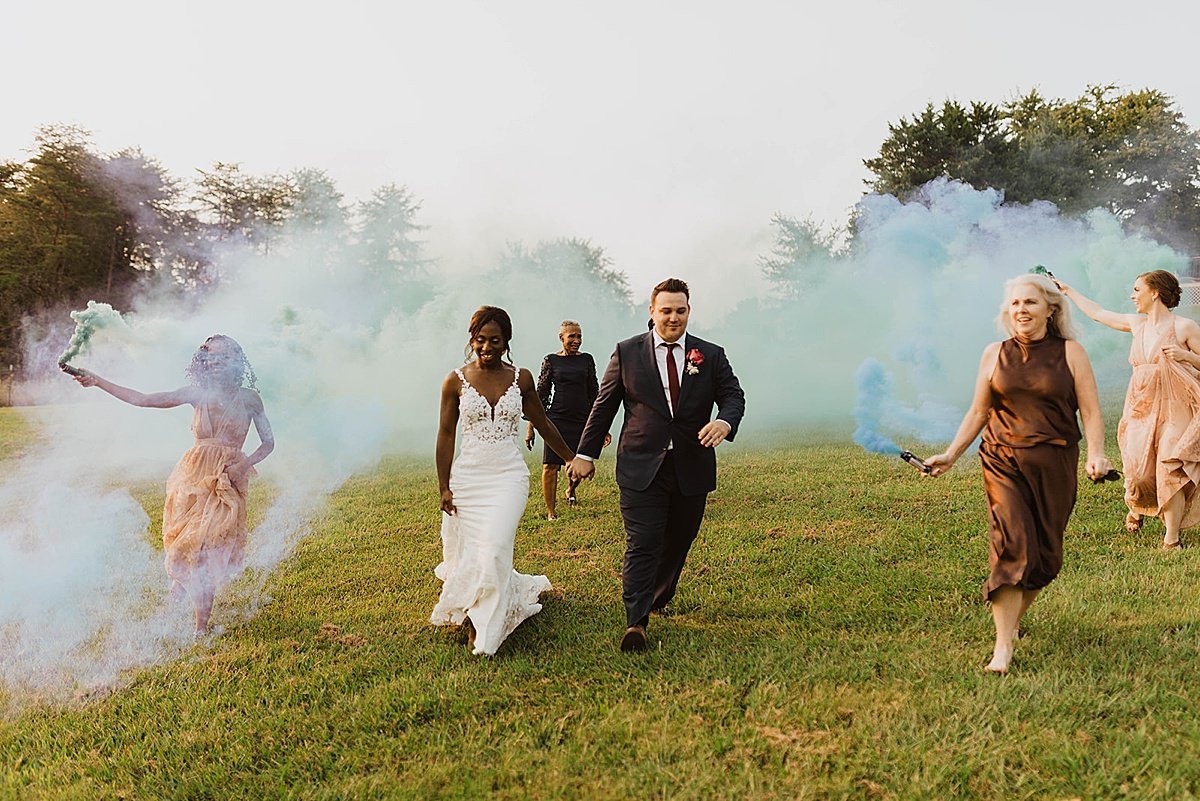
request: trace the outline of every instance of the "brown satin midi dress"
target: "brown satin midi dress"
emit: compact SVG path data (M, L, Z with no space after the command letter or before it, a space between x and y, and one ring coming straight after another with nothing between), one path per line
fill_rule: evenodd
M1050 334L1041 340L1025 341L1015 337L1001 343L997 365L991 377L991 409L979 450L989 510L989 575L983 587L984 598L990 600L995 590L1008 584L1029 591L1046 587L1059 573L1063 561L1062 538L1076 499L1080 432L1076 416L1078 405L1064 339Z

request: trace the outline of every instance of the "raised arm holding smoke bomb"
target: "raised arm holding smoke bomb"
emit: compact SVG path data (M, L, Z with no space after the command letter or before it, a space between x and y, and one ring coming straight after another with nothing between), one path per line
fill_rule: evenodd
M949 449L925 460L934 477L948 471L981 431L984 437L979 450L989 508L989 576L983 588L984 597L991 601L996 643L987 671L1007 673L1012 656L1013 641L1021 619L1040 591L1055 579L1062 566L1062 536L1076 500L1080 432L1075 412L1082 418L1087 449L1086 472L1094 481L1103 478L1113 468L1104 454L1104 431L1094 376L1085 350L1075 341L1066 301L1050 279L1030 274L1009 280L998 322L1012 337L984 349L972 403Z
M1195 504L1197 486L1192 477L1200 474L1200 426L1192 425L1200 411L1200 324L1172 312L1182 296L1178 280L1171 272L1156 270L1138 275L1130 295L1136 314L1109 311L1064 283L1056 281L1061 292L1089 317L1115 330L1132 333L1129 361L1134 366L1117 435L1125 474L1126 529L1132 533L1140 529L1144 516L1158 516L1164 523L1164 549L1181 548L1180 530L1200 523L1200 504Z
M74 368L72 374L83 387L97 387L128 404L149 408L170 408L190 403L195 409L192 423L195 445L182 456L168 479L163 514L163 535L166 569L172 581L172 595L187 594L194 604L196 637L207 634L214 594L241 566L246 538L246 503L249 479L256 474L253 467L273 451L274 439L261 398L254 388L255 376L239 344L231 338L219 334L209 337L197 351L186 371L190 384L170 392L144 393L111 382L91 372ZM255 427L261 445L248 457L242 451L251 424Z

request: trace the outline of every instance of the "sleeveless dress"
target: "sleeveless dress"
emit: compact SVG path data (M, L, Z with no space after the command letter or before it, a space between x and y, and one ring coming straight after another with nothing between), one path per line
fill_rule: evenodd
M989 509L989 575L982 589L986 600L1003 585L1032 590L1044 588L1058 575L1063 561L1062 538L1076 499L1080 432L1076 416L1078 408L1073 379L1066 357L1066 341L1052 334L1039 340L1025 341L1015 337L1001 343L997 364L990 380L991 408L979 451Z
M590 354L582 352L574 356L548 354L543 360L537 383L537 392L549 419L553 422L567 444L573 451L577 450L582 433L598 391L598 380L594 359ZM543 444L543 464L564 466L564 460L547 444Z
M233 486L226 471L230 465L245 458L242 449L248 429L248 421L241 417L226 418L206 404L195 407L192 424L195 443L182 457L167 480L163 517L163 537L166 570L170 577L184 586L217 587L241 567L246 540L246 486ZM257 475L252 468L249 475Z
M469 617L476 633L473 653L492 655L521 622L540 611L539 595L552 587L547 577L520 574L512 568L515 531L526 506L529 490L529 473L517 437L523 402L517 380L520 372L515 367L513 382L493 407L465 378L461 370L455 370L462 384L459 399L461 430L461 449L451 468L450 484L457 513L453 516L443 513L442 526L443 561L433 571L444 585L430 619L433 625L460 625Z
M1163 507L1178 491L1185 494L1185 505L1182 527L1190 527L1200 523L1200 504L1194 504L1200 472L1200 379L1192 368L1166 357L1161 351L1162 345L1177 344L1174 323L1147 355L1144 338L1148 321L1134 327L1129 359L1133 370L1118 431L1118 441L1125 473L1125 501L1131 511L1142 515L1159 516Z

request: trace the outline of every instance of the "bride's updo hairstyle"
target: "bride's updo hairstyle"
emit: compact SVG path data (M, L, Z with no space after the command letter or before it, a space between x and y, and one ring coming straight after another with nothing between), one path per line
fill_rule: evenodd
M1051 314L1047 322L1048 333L1068 340L1076 340L1078 335L1071 320L1069 305L1066 298L1058 289L1052 280L1043 275L1030 273L1011 278L1006 282L1004 295L996 322L999 329L1011 338L1015 332L1008 310L1011 293L1017 286L1028 285L1038 288L1051 309Z
M469 328L470 338L464 350L465 357L469 362L472 352L471 342L476 337L483 327L493 322L499 326L504 342L505 352L511 364L512 359L510 344L512 337L512 325L511 320L507 312L499 307L485 305L480 307L471 317Z
M1148 288L1157 293L1159 300L1169 309L1173 309L1178 306L1181 298L1181 289L1177 277L1169 271L1158 269L1138 275Z

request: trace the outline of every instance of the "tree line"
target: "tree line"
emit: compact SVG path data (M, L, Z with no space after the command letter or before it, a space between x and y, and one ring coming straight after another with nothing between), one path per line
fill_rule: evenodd
M21 364L22 325L41 314L96 298L122 308L152 280L176 292L200 295L221 281L221 253L231 244L267 253L290 231L321 233L330 264L353 262L370 274L406 288L396 299L409 312L432 296L436 288L435 262L423 253L420 201L405 187L387 183L362 202L349 204L325 172L306 168L280 174L252 175L233 162L217 163L184 182L136 147L109 154L97 152L85 130L53 125L37 132L29 159L0 163L0 365ZM1076 100L1046 100L1035 90L1004 103L947 100L892 123L877 155L863 161L870 173L866 190L920 201L920 188L935 178L956 179L979 189L1001 189L1008 204L1050 200L1067 216L1105 207L1133 229L1188 254L1200 256L1200 134L1188 127L1171 97L1152 89L1123 92L1112 86L1091 86ZM632 302L628 283L601 248L585 240L562 238L529 246L513 242L499 255L495 270L591 288L598 302L620 309ZM808 279L835 261L838 249L854 247L854 218L842 229L780 214L774 216L775 246L758 260L758 267L784 296L802 291Z
M411 312L430 299L436 289L435 262L424 254L418 200L406 187L386 183L363 201L349 205L328 173L304 168L281 174L251 175L235 163L217 163L186 182L172 176L158 162L135 147L109 154L97 153L86 130L68 126L50 126L37 132L29 159L0 164L0 365L22 365L22 332L32 321L92 299L123 309L153 282L155 289L200 296L224 280L222 258L232 246L268 254L288 236L316 234L305 241L322 243L318 258L328 267L354 265L360 275L379 280L380 290L403 312ZM589 294L600 303L628 307L631 298L624 274L614 269L603 249L583 239L563 238L534 244L510 243L492 268L505 274L575 281L598 290Z
M1153 89L1122 92L1113 85L1093 85L1077 99L1045 99L1036 89L1006 102L947 100L892 123L877 155L863 161L870 174L866 190L920 202L920 188L938 178L956 179L977 189L1001 189L1005 203L1053 202L1064 215L1078 215L1099 207L1113 213L1129 231L1136 231L1192 257L1200 257L1200 133L1188 127L1172 97ZM780 214L773 219L775 247L758 261L766 276L785 294L799 292L837 249L854 247L854 219L843 229Z

